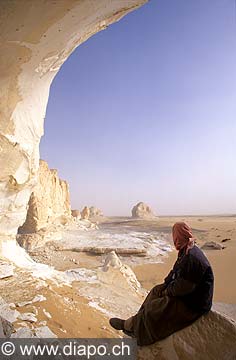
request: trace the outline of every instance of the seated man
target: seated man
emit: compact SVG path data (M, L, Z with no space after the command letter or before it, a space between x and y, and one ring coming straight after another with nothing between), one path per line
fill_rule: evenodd
M133 337L137 338L137 342L140 346L154 343L189 325L202 315L211 309L212 303L214 280L212 269L205 255L195 244L190 227L185 222L178 222L173 226L172 231L173 239L175 247L178 251L178 257L171 271L165 279L163 284L155 286L150 292L143 303L137 314L125 320L117 318L110 318L110 325L117 330L123 330L123 332Z

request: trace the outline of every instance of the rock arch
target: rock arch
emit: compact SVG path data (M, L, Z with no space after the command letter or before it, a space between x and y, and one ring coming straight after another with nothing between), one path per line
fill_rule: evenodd
M0 253L5 242L10 240L14 241L18 227L24 222L26 215L26 209L29 197L35 182L39 161L39 145L40 139L43 134L43 125L51 82L63 63L77 46L99 31L104 29L113 22L117 21L129 12L144 4L148 0L43 0L36 1L24 0L7 0L1 3L0 22L0 44L1 48L0 71L1 76L0 81Z

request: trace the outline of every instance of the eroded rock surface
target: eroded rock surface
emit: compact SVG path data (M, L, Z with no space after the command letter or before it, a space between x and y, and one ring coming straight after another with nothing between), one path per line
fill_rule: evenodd
M71 217L69 189L67 182L58 178L57 170L53 169L49 169L48 165L45 161L41 160L38 175L38 181L30 197L27 214L26 221L19 229L19 233L37 233L41 228L46 228L58 219L58 223L63 223L67 220L62 217Z
M214 311L211 312L203 316L190 326L182 330L177 332L169 337L152 345L140 348L138 354L138 360L154 360L158 359L165 360L187 360L191 359L198 360L215 360L217 359L232 360L236 359L236 322L229 318Z

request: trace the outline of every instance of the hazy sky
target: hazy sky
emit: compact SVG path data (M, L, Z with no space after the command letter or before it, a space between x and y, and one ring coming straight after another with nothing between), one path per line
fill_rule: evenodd
M60 177L69 181L72 207L80 209L85 205L100 207L106 215L129 215L133 205L139 201L145 201L159 214L236 213L236 16L234 0L152 0L146 5L94 36L77 48L62 67L52 84L45 123L45 135L41 142L41 158L46 160L51 168L58 168Z

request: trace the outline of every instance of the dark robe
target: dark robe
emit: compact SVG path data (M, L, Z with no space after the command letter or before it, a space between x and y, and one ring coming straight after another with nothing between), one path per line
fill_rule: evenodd
M155 286L150 292L136 315L132 317L132 331L137 340L139 346L151 344L166 337L179 330L189 325L202 315L210 310L212 305L213 289L214 279L211 267L204 253L195 245L186 255L184 249L180 251L176 262L173 268L166 278L164 284ZM164 296L159 297L158 292L160 289L164 290Z

